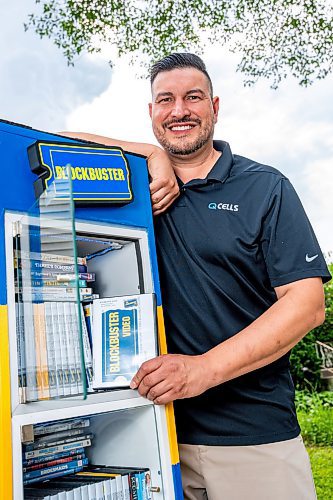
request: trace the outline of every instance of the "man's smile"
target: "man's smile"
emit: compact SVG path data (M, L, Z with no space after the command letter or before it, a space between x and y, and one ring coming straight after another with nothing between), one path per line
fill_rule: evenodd
M178 122L180 121L169 123L164 124L164 128L174 133L186 132L191 130L201 123L200 120L189 120L191 121L186 121Z
M188 130L192 129L195 125L175 125L168 128L172 131L181 131Z

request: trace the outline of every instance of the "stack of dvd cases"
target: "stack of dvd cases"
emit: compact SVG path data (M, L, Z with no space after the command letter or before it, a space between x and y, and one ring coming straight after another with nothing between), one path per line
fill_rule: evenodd
M151 474L149 468L112 466L106 465L96 465L89 463L86 453L87 448L93 445L93 435L90 431L90 417L83 417L25 427L23 431L23 437L25 441L23 445L23 471L24 499L42 498L52 500L151 500Z
M74 395L82 393L82 376L86 377L88 389L92 387L92 359L91 346L84 316L83 304L80 304L80 312L76 301L77 291L76 285L79 285L79 295L81 301L91 300L97 296L93 294L93 288L87 285L95 281L95 274L88 272L85 258L77 257L78 278L75 273L74 257L54 254L31 252L27 254L19 250L19 242L14 240L14 257L16 326L19 396L20 403ZM84 349L85 370L82 370L80 345L81 329ZM79 316L81 316L82 329L79 328Z
M25 437L23 447L23 481L26 485L35 483L56 477L73 473L82 470L83 466L88 464L88 460L85 453L86 448L92 445L93 434L90 431L90 418L76 418L59 422L43 424L25 427L24 431Z

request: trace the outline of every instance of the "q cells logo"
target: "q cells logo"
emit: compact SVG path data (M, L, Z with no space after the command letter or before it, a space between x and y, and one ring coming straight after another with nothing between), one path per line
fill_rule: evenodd
M208 208L212 210L223 210L237 212L239 211L239 205L227 203L218 203L212 202L208 204Z

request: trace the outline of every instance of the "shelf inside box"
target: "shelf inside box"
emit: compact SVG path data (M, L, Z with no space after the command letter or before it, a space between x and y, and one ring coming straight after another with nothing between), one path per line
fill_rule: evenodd
M156 409L152 404L140 407L130 408L100 413L87 414L84 419L89 421L89 425L82 428L82 435L87 435L91 444L83 448L89 464L119 467L146 468L150 469L151 484L158 493L154 494L154 499L164 499L163 484L163 477L166 473L164 462L160 454L158 420ZM51 419L46 422L61 424L62 420ZM22 444L22 454L25 458L25 448ZM21 456L17 452L17 457ZM52 460L52 454L49 459Z
M70 397L41 401L32 402L18 405L13 411L12 416L15 417L25 416L29 419L33 419L35 414L39 414L36 421L40 421L40 414L44 412L59 412L64 411L68 413L70 411L75 416L79 414L87 414L90 410L88 408L103 404L111 407L108 409L111 410L113 406L117 410L125 407L146 406L154 404L146 399L141 397L138 392L130 389L120 389L117 390L89 393L86 400L79 396Z

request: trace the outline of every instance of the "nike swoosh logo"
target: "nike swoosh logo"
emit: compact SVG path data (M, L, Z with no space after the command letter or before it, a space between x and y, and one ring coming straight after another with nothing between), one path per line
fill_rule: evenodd
M305 256L307 262L311 262L317 258L318 256L318 254L317 254L313 256L309 257L307 253L306 256L306 258Z

